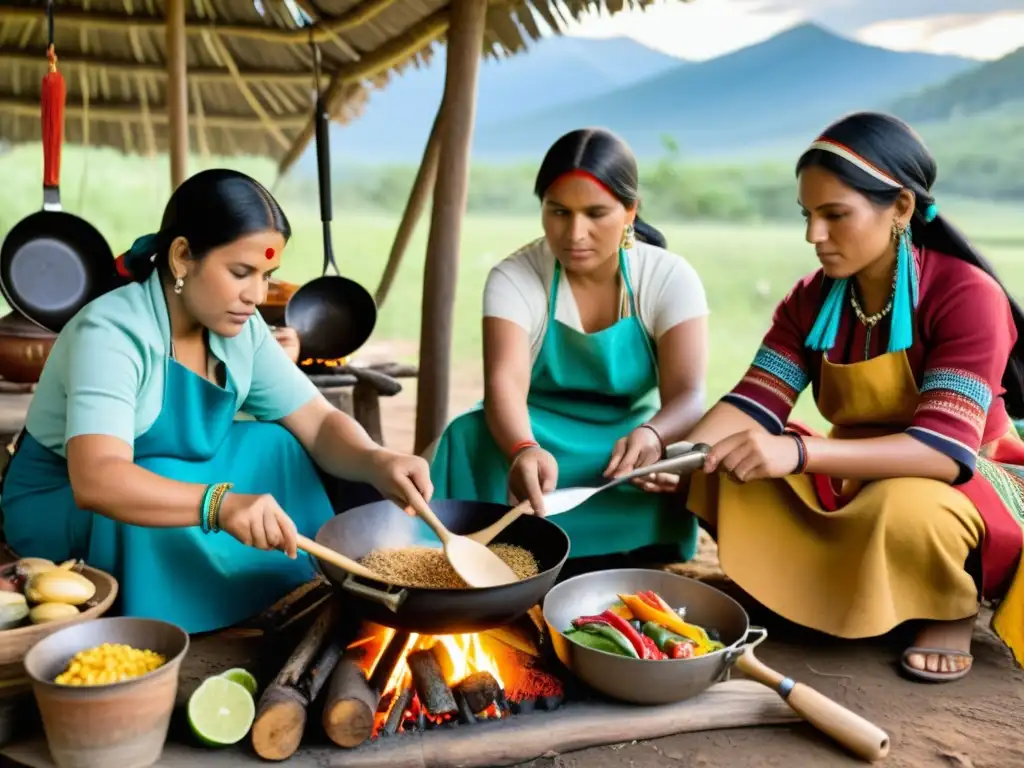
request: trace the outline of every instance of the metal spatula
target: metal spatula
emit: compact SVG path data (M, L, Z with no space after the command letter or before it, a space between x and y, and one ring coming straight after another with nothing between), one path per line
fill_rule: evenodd
M544 495L546 517L572 510L581 505L595 495L611 488L639 477L657 473L687 474L701 468L711 447L705 444L699 443L691 446L684 452L651 465L633 471L597 487L574 487L559 489ZM466 537L484 545L489 543L523 513L529 513L531 506L528 500L519 504L490 526L489 526Z

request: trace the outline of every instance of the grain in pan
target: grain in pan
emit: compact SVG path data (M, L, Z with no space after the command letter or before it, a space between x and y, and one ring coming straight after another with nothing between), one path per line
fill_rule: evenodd
M398 586L433 589L465 589L469 586L457 575L441 549L425 547L399 548L374 550L358 561L363 565L381 575L383 581ZM515 545L500 543L488 547L512 569L520 580L529 578L539 573L539 567L535 558L528 550Z

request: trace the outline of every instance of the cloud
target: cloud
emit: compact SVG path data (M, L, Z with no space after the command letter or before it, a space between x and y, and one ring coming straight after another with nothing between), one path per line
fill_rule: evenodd
M765 12L781 12L798 11L843 31L849 31L875 23L889 20L949 16L955 14L986 15L1002 11L1021 11L1021 0L796 0L762 0Z
M997 59L1024 45L1024 12L998 12L985 14L953 14L876 22L858 30L856 37L864 42L897 50L926 50L936 53L966 55L980 58Z

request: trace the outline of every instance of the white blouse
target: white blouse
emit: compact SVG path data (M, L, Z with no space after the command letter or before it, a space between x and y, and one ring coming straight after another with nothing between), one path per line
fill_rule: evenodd
M626 255L640 322L656 342L670 329L683 322L709 314L704 288L696 271L684 258L656 246L638 242ZM505 258L491 269L484 288L483 316L510 320L526 330L530 341L531 359L535 361L542 345L548 321L548 293L554 274L555 258L542 237ZM561 274L555 313L556 320L582 332L583 328L576 302L564 270ZM628 314L628 302L623 301L624 312Z

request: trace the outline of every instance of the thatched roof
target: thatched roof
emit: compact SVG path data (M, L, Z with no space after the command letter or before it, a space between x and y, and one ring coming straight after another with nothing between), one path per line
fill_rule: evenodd
M390 76L407 66L428 60L433 44L444 40L449 21L448 0L187 0L186 23L191 150L214 155L255 154L272 156L286 168L302 151L312 136L313 73L311 36L320 48L329 107L333 118L344 123L357 118L369 89L386 86ZM54 0L55 47L67 86L66 142L110 147L133 153L159 153L168 150L164 0ZM0 139L15 142L40 141L39 99L41 79L46 70L47 22L42 0L4 0L0 6ZM559 32L567 21L599 8L614 13L626 7L647 7L653 0L489 0L485 54L512 55L543 34L543 23Z

